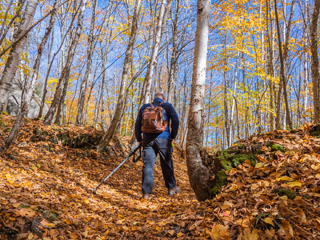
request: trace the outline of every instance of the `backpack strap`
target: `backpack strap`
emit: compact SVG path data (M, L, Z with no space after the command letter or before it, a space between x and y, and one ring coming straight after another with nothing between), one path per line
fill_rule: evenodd
M152 103L153 104L157 106L159 106L164 110L167 117L168 119L168 116L166 108L161 105L165 102L158 103L156 102L152 102L151 105L152 107Z

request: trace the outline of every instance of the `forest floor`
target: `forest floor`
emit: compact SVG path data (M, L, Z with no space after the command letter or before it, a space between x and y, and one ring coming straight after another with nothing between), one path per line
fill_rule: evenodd
M102 133L91 127L62 127L55 125L45 126L42 122L27 119L15 142L6 152L0 149L0 239L164 239L168 238L183 239L232 239L247 240L270 239L320 239L320 169L319 158L320 140L305 133L293 135L288 131L278 132L286 137L276 141L283 141L286 148L295 141L296 150L272 152L267 146L264 154L272 154L277 160L268 160L260 155L256 158L258 162L253 168L248 160L229 171L227 185L221 188L214 199L203 202L197 201L189 183L185 161L175 148L173 155L177 183L181 186L181 191L172 197L167 194L158 159L156 162L154 180L154 193L148 201L141 199L141 189L142 161L135 163L130 159L93 194L92 190L114 169L120 164L128 153L127 148L120 143L127 143L129 139L125 137L116 138L109 148L109 153L99 153L85 146L94 145ZM2 147L13 123L14 117L4 115L0 121L0 147ZM252 142L262 142L273 135L250 138Z

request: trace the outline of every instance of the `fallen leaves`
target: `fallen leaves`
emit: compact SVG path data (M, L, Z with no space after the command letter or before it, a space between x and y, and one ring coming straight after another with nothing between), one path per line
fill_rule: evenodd
M227 240L232 239L228 230L228 226L224 226L219 224L218 225L214 225L211 232L211 238L214 240L219 240L223 239Z
M285 147L285 152L279 151L272 152L272 147L264 146L262 153L256 156L257 164L253 168L248 160L227 172L228 184L222 187L219 193L214 199L203 202L197 202L188 181L186 164L174 153L174 162L177 180L183 188L176 196L168 198L160 168L156 164L154 193L150 201L141 201L141 162L134 164L128 160L126 168L121 168L94 194L90 191L122 161L121 152L113 148L111 156L107 157L90 149L79 149L66 147L59 143L52 143L47 139L36 142L30 142L32 129L39 127L49 133L58 132L59 126L42 126L41 122L31 121L24 126L17 140L26 144L13 145L7 154L0 153L0 220L6 225L4 234L0 223L0 237L10 231L17 233L23 239L32 239L37 237L28 227L36 217L41 216L47 220L41 222L45 231L43 239L122 239L126 238L139 239L169 238L192 239L235 239L242 240L306 238L313 239L319 238L320 226L320 207L318 203L320 196L320 154L314 149L319 149L319 139L303 134L278 131L275 138L273 133L259 136L247 141L248 146L254 142L264 144L271 141ZM93 136L96 130L89 128L63 128L61 132L68 132L68 136L87 133Z

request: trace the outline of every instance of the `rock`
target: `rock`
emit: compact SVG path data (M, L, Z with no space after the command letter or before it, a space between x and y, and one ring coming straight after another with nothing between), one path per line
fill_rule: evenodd
M20 87L16 82L12 86L10 94L8 100L6 108L6 112L10 115L17 116L18 112L19 113L21 102L22 89ZM31 102L27 116L29 118L37 118L40 110L41 101L40 97L36 94L35 93L31 101ZM43 111L43 116L47 113L49 109L47 105L45 103Z

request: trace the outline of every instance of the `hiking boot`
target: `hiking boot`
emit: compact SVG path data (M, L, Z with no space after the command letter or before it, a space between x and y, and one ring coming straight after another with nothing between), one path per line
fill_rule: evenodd
M149 193L144 193L143 195L143 199L148 200L150 196Z
M176 185L174 188L170 189L169 188L168 194L171 196L180 191L180 186Z

